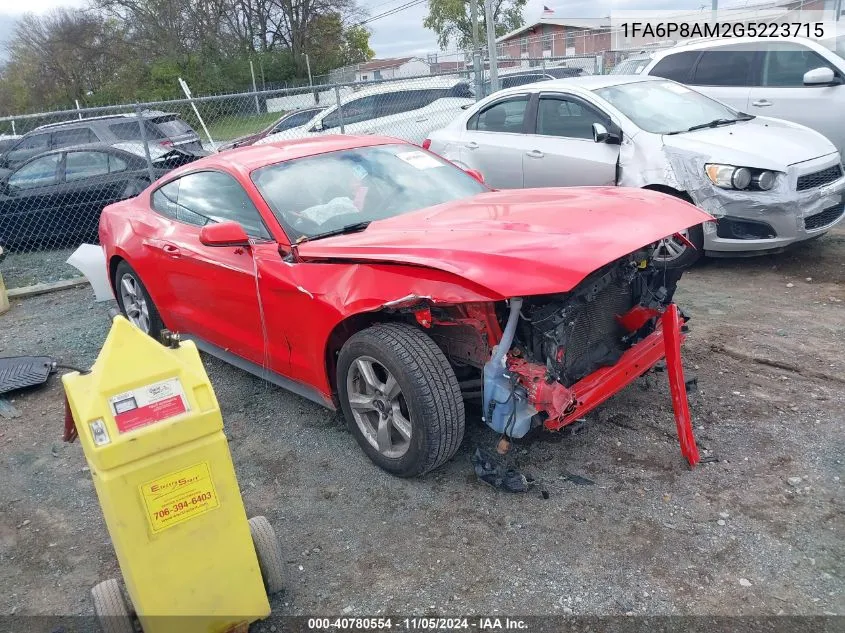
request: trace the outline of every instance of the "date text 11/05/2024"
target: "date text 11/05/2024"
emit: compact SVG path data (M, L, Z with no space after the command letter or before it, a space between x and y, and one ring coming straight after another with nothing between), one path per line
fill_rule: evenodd
M736 22L690 22L639 21L635 22L620 22L618 27L626 38L632 37L683 38L741 38L745 37L767 39L802 37L819 39L826 37L826 25L822 22L752 22L748 23Z
M524 631L528 630L528 625L523 619L504 617L458 617L454 618L432 617L409 617L405 618L377 617L342 617L328 618L309 618L307 624L309 630L324 632L382 630L409 631L445 631L450 630L501 631L509 630L518 631Z

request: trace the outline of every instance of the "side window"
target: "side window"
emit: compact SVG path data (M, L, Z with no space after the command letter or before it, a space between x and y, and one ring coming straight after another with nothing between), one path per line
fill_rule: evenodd
M660 60L649 73L651 75L673 80L682 83L686 83L689 79L691 69L699 55L699 51L685 51L669 55Z
M163 215L172 219L177 219L177 212L178 206L177 202L179 189L180 179L177 179L157 189L152 195L151 200L153 209Z
M214 222L233 221L240 223L248 234L254 237L269 238L270 236L261 219L260 215L242 186L233 178L223 173L208 171L189 174L160 188L154 192L152 201L154 209L167 216L186 223L201 226Z
M738 50L716 49L717 50L706 51L702 54L695 68L692 80L686 82L693 85L712 86L749 86L749 76L753 63L755 52L750 50Z
M50 133L38 134L21 139L15 147L6 153L6 158L13 162L21 162L32 156L50 150Z
M99 140L90 128L85 127L71 129L57 130L53 132L52 139L53 147L58 148L94 143Z
M48 133L43 134L39 134L23 139L16 149L19 150L30 150L47 151L50 147L50 139L51 135Z
M607 124L607 117L595 109L578 101L560 97L540 96L539 104L536 133L542 135L593 140L592 125L596 123Z
M461 98L468 98L470 99L474 97L473 91L469 84L465 82L460 82L448 90L446 97Z
M118 140L127 141L137 141L141 140L141 132L139 123L137 119L131 119L127 121L109 124L109 128ZM145 133L147 141L165 138L157 126L144 119Z
M332 129L340 126L340 113L342 116L344 125L348 125L369 120L374 118L375 107L377 99L384 95L372 95L374 96L363 97L346 103L341 106L341 113L336 109L322 120L323 129Z
M473 116L467 123L467 129L474 130L492 132L520 133L523 129L525 115L530 95L522 95L517 97L494 103Z
M395 92L384 95L384 100L380 103L376 116L388 116L420 109L427 106L437 100L446 96L447 92L445 89L425 89L421 90L414 90Z
M81 151L67 153L65 167L65 182L71 182L98 176L109 174L109 154L102 152L92 152Z
M108 158L109 164L109 173L116 173L124 171L128 169L128 165L125 160L110 153Z
M281 122L274 128L273 132L279 132L283 131L306 124L309 121L318 113L312 110L313 111L305 111L293 114L288 117Z
M804 86L803 80L804 74L810 70L823 67L830 68L836 71L831 64L815 52L802 46L790 47L786 45L775 45L765 53L762 66L762 85L773 87L800 87Z
M8 182L11 187L18 189L29 189L53 185L57 184L58 180L57 175L57 170L61 156L57 153L34 160L24 165L11 175Z

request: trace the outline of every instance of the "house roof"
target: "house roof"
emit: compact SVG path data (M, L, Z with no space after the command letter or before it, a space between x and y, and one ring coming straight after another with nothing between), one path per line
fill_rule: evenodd
M530 24L525 25L504 35L497 38L496 42L502 42L536 28L541 25L551 25L565 27L569 27L576 30L605 30L611 27L608 18L589 18L581 19L559 18L551 18L543 17Z
M358 70L361 71L373 71L399 67L415 58L412 57L404 57L402 58L397 58L375 59L372 60L359 65Z

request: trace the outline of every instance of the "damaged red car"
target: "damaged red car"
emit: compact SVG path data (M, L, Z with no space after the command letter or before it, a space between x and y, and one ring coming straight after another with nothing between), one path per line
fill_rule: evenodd
M154 337L165 327L195 341L199 348L329 408L341 408L351 431L367 455L379 466L398 476L418 476L440 466L456 452L465 432L464 396L482 395L484 421L500 434L518 439L538 425L557 431L581 417L646 372L665 356L683 453L692 464L698 457L691 431L680 358L685 318L671 301L680 274L651 264L656 242L711 218L691 204L656 192L615 188L580 188L491 191L474 175L416 146L390 138L331 136L242 148L204 158L168 174L138 196L105 208L99 230L116 299L125 316Z

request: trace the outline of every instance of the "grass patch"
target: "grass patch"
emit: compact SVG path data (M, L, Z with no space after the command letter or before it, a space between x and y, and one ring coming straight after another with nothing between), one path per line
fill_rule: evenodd
M283 115L282 111L249 116L235 116L223 117L212 122L207 122L208 128L211 135L215 142L222 141L228 141L246 135L252 134L258 132L267 127Z

